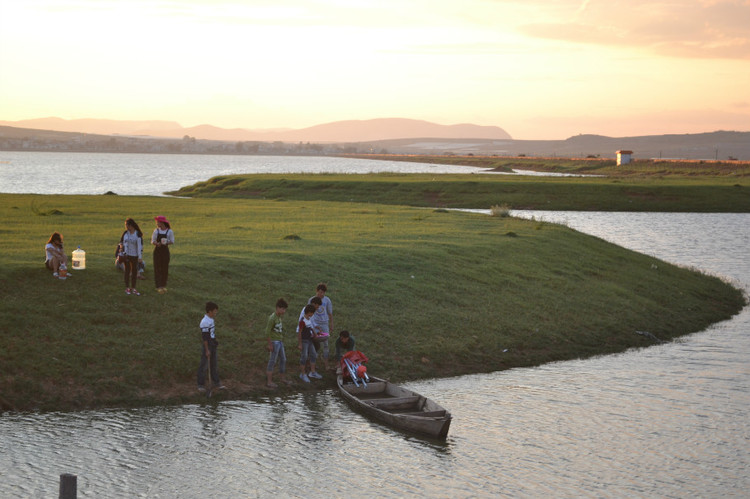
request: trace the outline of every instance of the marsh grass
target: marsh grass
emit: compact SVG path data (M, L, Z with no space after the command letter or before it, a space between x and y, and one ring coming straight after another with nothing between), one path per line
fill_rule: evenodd
M728 176L688 175L669 177L644 176L560 177L512 176L481 173L467 175L387 174L362 175L306 174L284 175L252 175L220 176L179 189L171 194L192 197L230 197L250 199L351 202L417 206L436 208L469 208L490 209L494 206L506 206L512 209L603 211L718 212L750 212L750 176Z
M617 165L615 159L589 158L520 157L486 156L387 155L368 154L370 155L349 155L372 160L382 160L470 166L502 172L510 172L514 170L525 170L575 174L602 175L609 177L653 177L658 178L677 177L686 178L750 177L750 161L716 161L694 160L640 159L625 165Z
M290 334L297 317L318 282L327 282L334 306L335 330L348 329L369 358L371 371L397 381L489 371L613 352L652 344L636 331L648 331L664 340L699 330L736 313L745 303L741 292L716 278L630 251L555 224L450 211L362 203L215 198L182 199L154 197L0 195L0 290L3 312L0 317L0 403L4 408L58 410L100 406L126 406L206 400L195 392L195 377L199 356L198 326L207 299L218 304L219 371L228 389L221 397L238 398L262 394L267 355L262 330L277 298L284 297L291 304L283 324ZM154 292L150 247L146 252L147 270L141 297L125 296L122 274L113 266L114 250L126 217L134 217L149 238L157 213L171 218L175 236L167 295ZM86 252L87 266L65 281L55 280L43 266L43 245L53 231L62 231L69 254L79 244ZM297 351L290 335L287 347L290 375L296 374ZM54 206L63 213L53 217L36 215L34 206Z

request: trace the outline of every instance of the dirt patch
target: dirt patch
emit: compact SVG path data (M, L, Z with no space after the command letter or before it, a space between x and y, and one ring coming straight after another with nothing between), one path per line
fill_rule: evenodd
M438 208L447 206L447 203L441 202L442 194L441 192L433 191L426 191L423 195L423 199L427 206L437 207Z

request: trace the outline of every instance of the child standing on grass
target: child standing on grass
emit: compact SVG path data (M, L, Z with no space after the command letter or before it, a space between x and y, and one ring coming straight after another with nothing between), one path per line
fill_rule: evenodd
M275 308L275 312L269 316L266 327L266 335L268 339L267 349L269 352L269 359L266 372L267 376L267 386L274 389L278 386L273 382L272 378L274 367L278 362L279 366L280 381L289 384L286 378L286 358L283 340L284 336L281 317L284 315L288 307L287 302L281 297L276 303Z
M169 246L175 244L174 233L172 230L170 223L166 217L160 215L154 218L157 226L152 234L151 242L155 247L153 255L153 263L155 283L156 289L158 293L163 294L167 291L168 272L170 260L170 253Z
M198 391L205 391L206 368L210 368L210 377L214 387L217 389L223 389L226 387L221 384L218 373L217 360L217 350L218 344L215 333L215 318L218 312L219 306L215 303L210 301L206 303L205 309L206 313L200 323L201 337L201 358L197 376Z
M315 347L316 353L320 350L320 345L317 338L318 328L316 322L316 314L314 314L310 319L311 326L314 330L315 334L313 338L313 344ZM321 299L318 297L312 297L307 304L315 306L316 313L322 303ZM304 313L304 306L298 319L298 323L303 320L305 312Z
M300 377L305 384L310 382L309 378L322 379L322 376L316 372L316 365L317 353L312 340L315 335L312 320L316 307L311 304L307 304L303 310L303 317L299 322L297 330L298 342L298 347L301 352L300 363ZM306 365L309 357L310 370L309 377L306 371Z
M143 244L142 238L143 234L138 225L132 218L127 218L125 222L126 229L122 234L120 242L122 246L125 259L124 264L125 293L129 295L140 295L136 288L136 283L139 263L142 262Z
M316 352L316 357L320 347L317 337L317 326L315 320L316 315L314 313L310 320L310 325L314 331L312 342ZM321 299L317 297L313 297L308 304L315 307L316 312L322 303ZM304 318L305 312L305 308L304 306L300 313L299 317L297 321L297 334L300 330L299 325ZM310 372L309 363L309 358L306 367L306 372Z
M316 289L316 295L307 302L311 303L317 298L321 300L320 306L316 309L314 320L317 337L316 342L316 350L321 353L324 364L324 369L328 371L329 347L329 343L330 333L333 328L332 301L326 296L327 286L325 283L319 283Z

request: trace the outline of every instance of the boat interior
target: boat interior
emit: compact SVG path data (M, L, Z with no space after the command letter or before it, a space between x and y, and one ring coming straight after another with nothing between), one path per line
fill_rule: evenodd
M365 404L392 414L426 417L443 417L447 414L445 409L430 410L427 398L420 395L379 380L372 380L365 385L356 386L352 383L345 383L344 388Z

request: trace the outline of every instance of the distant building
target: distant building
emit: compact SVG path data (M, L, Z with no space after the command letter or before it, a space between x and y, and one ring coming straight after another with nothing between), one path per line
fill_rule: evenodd
M617 162L617 166L621 165L628 164L632 161L632 157L633 151L627 150L616 150Z

